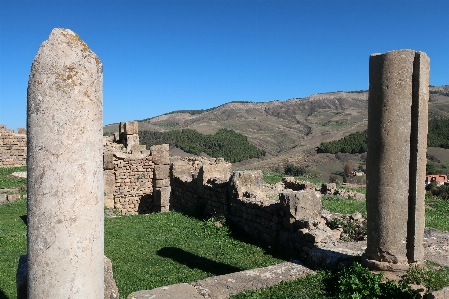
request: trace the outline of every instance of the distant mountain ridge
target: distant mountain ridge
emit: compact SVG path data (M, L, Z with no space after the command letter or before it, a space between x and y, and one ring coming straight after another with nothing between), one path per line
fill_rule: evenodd
M175 111L151 118L139 121L139 130L148 130L161 132L176 129L190 128L204 134L213 134L221 128L231 129L246 136L251 143L266 151L267 155L256 161L248 161L247 165L252 167L258 165L262 168L268 168L287 160L291 162L303 161L305 153L318 146L321 142L339 139L351 133L365 130L367 126L367 107L368 91L357 91L353 92L335 92L315 94L302 99L297 98L284 101L258 102L229 102L214 108L205 109L201 112L188 113L193 110ZM449 85L430 87L429 113L449 118ZM118 124L113 124L105 127L104 132L111 132L118 131Z

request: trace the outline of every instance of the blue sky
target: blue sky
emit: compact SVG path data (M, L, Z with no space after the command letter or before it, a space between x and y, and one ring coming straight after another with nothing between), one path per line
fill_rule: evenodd
M257 1L248 0L120 1L42 1L0 0L0 123L11 129L26 126L26 94L28 78L32 62L41 44L55 27L68 28L77 33L101 59L104 67L104 124L144 119L175 110L188 109L205 109L235 100L258 101L284 100L295 97L303 97L320 92L368 89L368 63L370 54L399 49L412 49L426 52L431 60L431 85L449 85L449 0L358 0L354 1L322 0L298 1L275 0Z

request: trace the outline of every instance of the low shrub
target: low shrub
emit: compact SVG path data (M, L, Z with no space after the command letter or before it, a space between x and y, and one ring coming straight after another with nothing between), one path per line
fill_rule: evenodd
M442 267L432 262L428 261L423 267L418 265L412 266L405 276L403 280L407 283L412 284L422 285L426 287L426 293L441 289L449 284L449 267Z

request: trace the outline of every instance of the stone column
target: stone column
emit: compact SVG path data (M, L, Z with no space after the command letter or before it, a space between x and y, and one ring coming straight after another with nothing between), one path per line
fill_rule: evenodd
M104 297L104 206L103 189L102 106L103 96L102 92L103 78L101 61L77 35L70 30L57 28L52 31L48 40L42 44L33 62L28 84L27 111L28 154L27 158L28 180L28 298L87 298L96 299Z
M171 187L170 178L170 169L169 144L163 144L161 145L155 145L150 148L153 161L154 165L153 184L153 195L155 206L155 210L159 212L168 212L170 208Z
M427 110L429 94L429 59L425 53L411 50L400 50L379 54L374 54L370 56L368 115L367 193L367 247L364 257L366 263L373 268L385 270L407 270L409 263L423 261L424 203L424 191L427 139Z

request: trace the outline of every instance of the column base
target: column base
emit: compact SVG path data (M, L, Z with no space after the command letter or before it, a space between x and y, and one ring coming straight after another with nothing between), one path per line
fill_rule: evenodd
M361 257L361 264L371 270L383 271L398 272L404 272L410 269L410 263L399 263L381 262L376 260L370 259L364 254Z

